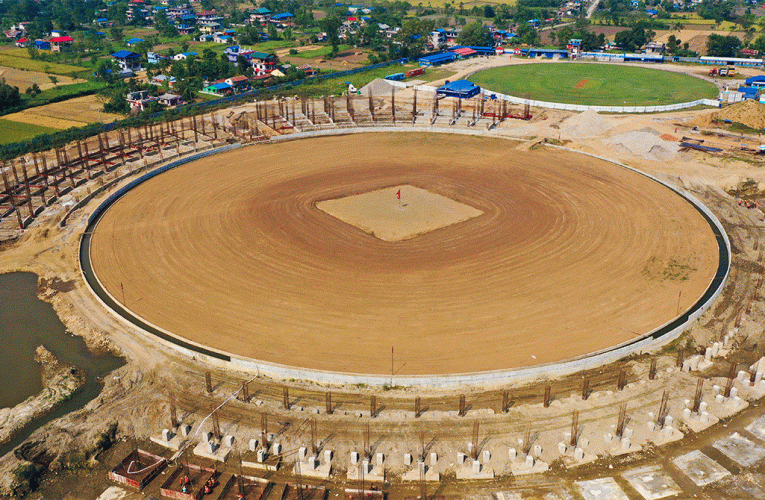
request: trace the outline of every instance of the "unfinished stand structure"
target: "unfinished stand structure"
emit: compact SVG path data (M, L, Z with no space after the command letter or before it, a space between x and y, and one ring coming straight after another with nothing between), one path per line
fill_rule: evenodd
M0 170L0 228L23 230L47 207L79 186L86 184L90 195L92 181L98 187L138 168L146 167L193 150L231 141L246 143L266 141L280 135L336 128L405 125L429 125L419 122L418 95L415 90L409 109L409 102L401 102L394 87L389 95L364 95L326 96L319 98L277 98L245 104L236 108L187 117L165 117L164 121L129 128L113 130L109 125L94 136L46 151L28 154L22 157L4 161ZM454 99L449 116L441 114L439 101L445 99L433 93L423 106L431 109L430 125L474 127L481 120L487 120L489 130L508 117L527 119L531 116L526 105L522 114L509 113L507 101L486 101L482 98ZM397 121L397 117L409 115L411 120Z

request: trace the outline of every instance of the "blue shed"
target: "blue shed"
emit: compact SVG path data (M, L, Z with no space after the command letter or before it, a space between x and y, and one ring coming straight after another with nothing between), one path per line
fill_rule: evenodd
M455 80L457 81L447 83L437 89L437 95L448 97L456 97L464 99L479 95L481 90L480 87L466 80Z
M457 58L456 54L449 52L444 52L442 53L436 54L422 57L418 59L418 63L422 66L435 66L453 61Z

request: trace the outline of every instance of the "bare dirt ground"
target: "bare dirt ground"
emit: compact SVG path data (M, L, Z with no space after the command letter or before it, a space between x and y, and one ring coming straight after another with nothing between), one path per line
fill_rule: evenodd
M140 186L112 207L97 227L91 248L95 272L114 297L146 320L184 338L230 353L279 364L353 373L390 374L390 348L394 347L398 374L461 373L512 368L572 358L624 342L660 326L694 303L706 288L717 267L716 242L708 225L693 207L662 186L638 174L595 159L554 151L517 151L507 154L512 142L482 138L392 134L371 134L317 139L263 147L232 152L181 167ZM484 215L397 243L383 242L317 209L316 202L407 183L482 210Z

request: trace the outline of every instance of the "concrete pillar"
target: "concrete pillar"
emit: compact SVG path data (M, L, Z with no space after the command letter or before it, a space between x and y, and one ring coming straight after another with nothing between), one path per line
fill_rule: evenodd
M255 452L257 450L258 446L258 440L256 439L250 439L249 442L248 448L251 452Z
M466 458L466 454L461 452L457 452L457 463L460 465L464 465Z
M473 444L472 442L468 442L467 445L468 453L471 454L472 454L473 450Z
M359 453L357 452L351 452L350 454L350 458L351 464L355 465L358 464L359 460Z
M381 466L383 465L385 457L384 458L384 453L378 452L376 455L376 465Z
M712 392L713 396L716 396L721 393L721 387L718 385L713 385L712 388Z
M763 372L758 370L755 375L754 385L755 384L757 384L762 380L763 376Z
M667 415L665 419L665 427L670 426L672 426L674 421L673 417L669 415Z
M167 430L166 428L162 430L162 439L165 441L169 441L171 440L173 436L172 432L168 429Z
M224 438L224 445L229 447L233 446L235 439L235 437L231 435L226 435Z
M647 427L650 432L651 432L655 431L656 427L656 423L652 421L648 421L650 422L647 422Z
M298 451L298 459L302 461L306 459L307 455L307 448L305 447L300 447Z
M629 450L631 442L629 438L623 438L621 442L621 448L624 450Z
M212 432L208 432L210 431L203 433L203 439L208 442L212 439Z
M712 346L712 356L718 356L720 351L720 343L718 342L714 342Z
M692 371L697 371L699 363L702 358L701 356L697 355L698 356L693 356L690 361L691 361L691 365L690 367Z
M730 393L730 397L732 398L736 398L738 393L738 389L736 387L732 387Z
M534 457L530 455L527 455L525 459L525 462L528 467L533 467L534 463Z
M707 412L708 406L707 402L702 401L699 406L699 413Z
M648 417L650 421L655 420L655 416L654 412L648 412Z
M333 451L331 450L324 450L324 457L325 463L328 463L332 461L333 457Z
M262 449L258 449L257 452L257 462L262 463L264 462L265 458L265 451Z
M491 460L491 454L489 450L484 450L482 453L482 459L485 464Z
M633 434L633 429L629 428L625 428L623 432L623 438L631 438Z
M710 417L708 412L707 411L703 411L702 413L701 411L701 416L700 418L702 423L707 423L710 421Z
M749 374L745 371L741 370L738 373L737 379L742 382L745 380L748 375Z
M674 429L672 426L666 425L665 426L663 429L663 431L666 437L671 437L674 433Z
M584 450L581 448L577 447L574 452L574 458L579 461L583 460L584 456Z
M562 455L566 453L567 449L567 447L565 443L563 442L559 442L558 445L559 453Z
M685 408L684 410L683 408L682 415L683 421L688 422L690 419L691 415L691 411L689 408Z
M180 427L180 429L182 436L187 437L189 436L191 430L191 426L190 426L186 424L182 424Z
M729 334L725 334L727 335L724 335L722 344L723 346L727 346L729 342L730 338Z
M473 473L477 473L476 474L481 472L481 465L480 461L476 460L473 460L472 463L472 469Z
M282 450L282 445L279 443L274 443L272 447L273 453L276 454L281 454Z
M362 459L362 465L361 467L365 474L368 474L370 471L371 470L369 461L368 459L364 459L363 461Z
M206 444L206 448L208 453L215 453L216 447L216 445L211 441L207 441Z
M541 445L534 445L534 457L539 458L542 452L542 448Z
M412 456L410 453L406 453L405 455L404 453L404 464L410 467L413 462Z
M435 452L431 452L430 455L430 465L433 466L437 464L438 460L438 454Z
M586 448L589 444L589 439L585 437L580 437L578 444L581 448Z
M690 408L692 404L691 400L687 399L685 399L684 402L684 408Z
M308 463L307 464L309 469L311 470L315 470L318 468L319 464L319 460L317 456L313 456L308 459Z
M609 443L613 441L613 437L614 437L611 433L607 433L604 435L604 439L606 443Z
M711 362L712 354L712 349L711 347L707 347L705 350L704 359L707 362Z
M725 400L725 397L721 394L717 394L715 397L715 402L718 404L724 404Z
M424 477L426 473L426 469L427 470L424 462L423 461L419 461L418 464L418 469L420 477Z
M516 458L517 456L517 452L515 448L509 448L508 453L509 457L511 460Z
M739 406L743 404L743 399L738 396L733 396L731 399L734 404L734 405Z

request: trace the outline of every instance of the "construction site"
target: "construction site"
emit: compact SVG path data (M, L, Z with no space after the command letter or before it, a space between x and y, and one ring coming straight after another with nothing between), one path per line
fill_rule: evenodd
M481 97L461 99L393 87L389 91L308 100L296 97L247 103L228 109L101 134L55 150L30 154L4 163L0 206L0 271L27 271L72 284L64 290L41 286L40 295L51 303L68 329L96 349L110 349L127 361L104 380L102 393L80 410L47 423L0 460L6 491L12 487L11 471L28 462L60 473L40 486L40 494L64 498L437 498L552 499L765 498L765 419L758 405L765 393L762 339L762 258L759 159L733 146L713 152L693 147L729 132L716 129L709 109L631 116L535 109ZM112 424L115 430L112 446L94 445ZM86 456L87 468L71 466ZM740 135L754 145L758 136Z

